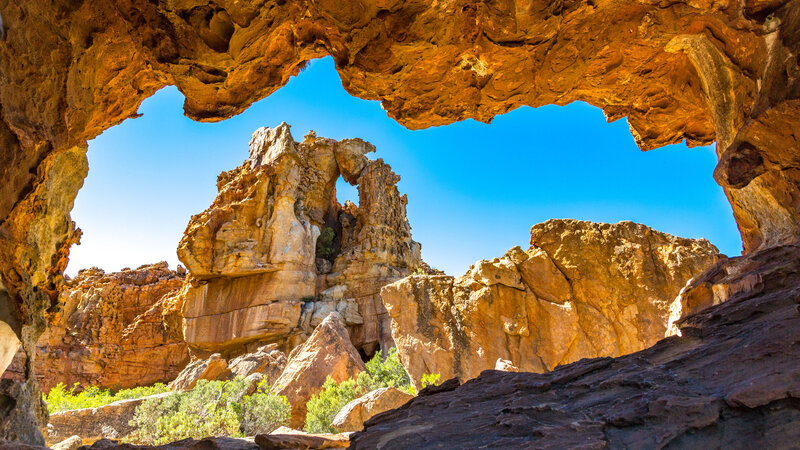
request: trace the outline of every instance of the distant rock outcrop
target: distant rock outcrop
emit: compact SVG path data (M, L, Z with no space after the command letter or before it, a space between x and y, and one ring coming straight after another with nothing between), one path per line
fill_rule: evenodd
M399 194L396 185L400 178L380 159L371 161L364 155L375 150L374 146L359 139L334 140L316 137L312 132L300 143L294 141L286 123L274 128L262 128L253 133L249 157L242 166L220 175L217 183L219 194L208 210L192 217L178 249L179 258L185 263L190 275L186 286L174 300L171 311L179 311L182 333L186 342L198 353L242 353L254 342L278 342L286 352L307 339L313 328L331 312L338 311L349 329L352 341L367 356L379 347L391 347L389 318L379 296L381 286L406 276L420 265L420 245L412 240L405 210L407 199ZM340 176L358 188L360 205L337 203L335 185Z
M402 362L416 384L424 373L440 373L443 380L454 377L464 380L476 377L481 371L495 368L501 358L503 366L515 371L546 372L558 366L589 357L624 355L649 347L663 337L666 330L670 304L687 281L714 263L719 251L707 241L679 238L630 222L607 224L567 220L551 220L534 226L531 231L531 246L526 252L515 246L500 259L478 261L464 276L411 276L382 288L382 297L392 318L393 334Z
M174 294L183 284L183 275L169 269L166 262L155 264L108 274L97 268L82 270L74 279L67 281L67 289L60 295L61 311L54 318L53 323L37 342L35 366L40 385L45 392L61 381L69 387L75 383L111 388L127 388L171 381L190 360L187 345L169 334L162 321L163 297ZM20 370L24 361L24 353L20 352L11 372Z
M198 359L187 365L169 386L173 390L179 390L184 391L193 389L199 380L227 380L235 378L247 378L255 373L261 375L259 381L263 379L271 386L283 371L287 363L287 359L284 353L277 349L277 344L269 344L259 348L254 352L241 355L230 361L225 360L220 354L216 353L204 359Z

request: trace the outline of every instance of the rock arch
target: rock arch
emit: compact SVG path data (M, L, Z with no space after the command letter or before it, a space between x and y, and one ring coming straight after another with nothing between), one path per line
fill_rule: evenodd
M86 141L134 114L142 100L167 84L174 84L186 95L185 113L196 120L213 121L233 116L285 84L310 59L332 54L346 90L357 97L380 100L390 116L411 129L439 125L471 117L483 121L522 105L565 104L579 99L602 108L610 120L627 116L636 142L645 150L684 140L691 146L717 142L720 161L715 176L731 202L747 252L798 241L800 228L800 142L800 0L579 0L515 2L509 0L389 1L178 0L170 3L123 0L23 2L0 0L0 275L5 302L0 319L12 326L27 350L46 326L45 313L54 307L70 245L80 237L68 214L86 172ZM35 427L13 427L8 419L0 427L0 436L38 442Z

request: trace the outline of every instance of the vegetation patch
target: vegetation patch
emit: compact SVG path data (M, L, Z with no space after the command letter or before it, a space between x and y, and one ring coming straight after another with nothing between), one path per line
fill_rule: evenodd
M94 386L81 390L80 383L76 383L68 390L63 383L59 383L48 392L43 398L47 405L49 414L70 410L98 407L122 400L139 398L160 393L169 392L169 389L161 382L151 386L113 391Z
M310 399L306 404L307 412L304 430L310 433L339 433L332 425L333 420L338 412L349 402L369 392L380 388L393 387L415 396L416 392L406 371L400 362L396 349L392 348L385 358L382 351L377 353L366 365L367 370L358 374L355 379L349 379L339 383L328 376L321 392ZM439 377L437 373L435 380Z
M147 399L138 407L130 424L138 429L127 439L133 442L158 445L188 438L198 439L209 436L219 436L242 437L268 433L281 426L287 424L290 417L291 407L286 397L269 393L269 385L264 381L259 384L254 393L246 395L251 385L248 380L237 378L230 381L217 381L199 380L193 390L159 398Z

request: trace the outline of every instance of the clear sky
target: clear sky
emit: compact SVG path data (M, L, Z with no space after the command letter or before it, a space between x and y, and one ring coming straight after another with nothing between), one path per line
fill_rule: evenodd
M238 116L219 123L196 123L182 115L183 96L173 87L164 88L142 104L139 118L125 121L89 143L89 175L76 200L72 216L84 233L81 246L73 247L67 274L74 275L79 269L94 266L110 271L165 260L174 268L178 262L175 250L191 215L207 209L216 194L215 180L219 172L237 167L247 157L250 134L259 127L290 123L295 140L301 140L310 128L319 136L340 139L358 137L374 143L379 151L370 158L383 158L402 178L398 189L409 196L408 214L414 239L422 243L424 260L452 275L461 275L475 260L496 258L515 245L529 246L529 227L550 218L571 218L608 222L632 220L681 237L707 238L728 256L741 254L741 242L729 204L711 176L717 160L712 147L691 148L679 144L643 153L636 147L625 120L607 124L600 109L579 102L563 107L520 108L497 118L489 125L469 120L447 126L411 131L389 118L377 102L357 99L345 93L330 57L314 62L287 85ZM340 200L357 198L356 191L340 181Z

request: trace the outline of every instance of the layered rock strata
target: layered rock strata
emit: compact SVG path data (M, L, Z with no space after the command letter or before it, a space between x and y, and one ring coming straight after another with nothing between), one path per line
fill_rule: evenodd
M429 394L423 391L407 405L367 421L364 432L352 435L352 449L382 448L386 449L446 447L653 448L741 448L755 445L766 448L793 448L800 438L800 370L797 363L800 353L800 270L796 262L800 256L799 246L780 246L726 261L724 271L735 272L734 267L751 267L735 277L740 281L756 273L760 282L734 293L726 302L703 310L677 323L682 336L672 336L643 351L616 358L585 359L544 374L487 371L459 387L457 381Z
M278 342L287 352L306 339L314 328L331 312L338 311L350 330L353 343L368 356L378 348L392 346L389 319L379 295L381 286L410 274L420 263L420 245L412 240L406 214L406 197L399 194L396 185L400 178L380 159L371 161L364 155L375 150L374 146L359 139L336 141L308 134L302 142L295 142L286 123L273 129L262 128L254 132L250 145L250 155L243 165L218 177L219 194L209 209L191 218L177 252L191 275L175 302L180 311L182 334L186 342L197 352L241 353L255 342ZM336 199L335 185L340 176L359 189L359 207L349 202L341 206Z
M171 337L162 320L163 300L178 291L185 280L182 274L168 269L168 264L163 262L108 274L97 268L81 270L76 278L70 280L60 298L61 311L53 317L53 323L37 342L35 366L40 385L45 392L58 383L63 383L69 387L76 383L83 385L119 389L172 381L190 360L187 344ZM18 360L24 362L24 351ZM19 373L20 368L11 368Z
M690 1L535 2L524 6L469 1L376 3L335 0L255 3L247 1L148 2L118 1L72 2L64 0L29 2L0 0L0 180L0 322L0 347L8 355L21 343L30 356L45 325L45 312L56 304L69 247L79 237L68 213L86 172L86 142L107 128L135 115L140 102L165 85L176 85L186 96L185 113L194 119L211 121L231 117L283 85L311 59L331 54L347 91L362 98L379 99L390 116L412 128L439 125L470 117L484 121L522 105L566 104L579 99L602 108L610 121L628 116L633 136L641 148L648 149L685 140L691 145L716 142L720 161L715 176L731 202L747 252L798 241L800 226L798 152L800 113L800 4L798 0ZM30 358L25 371L26 387L4 391L3 398L18 405L9 414L43 418L34 409L37 388ZM0 436L42 443L42 437L0 424ZM23 400L10 391L34 395Z
M462 277L413 275L383 288L382 297L392 318L392 331L401 360L417 385L424 373L438 373L445 379L457 377L465 381L498 364L522 371L545 372L582 358L602 356L617 356L641 350L654 344L663 337L667 327L670 305L685 284L715 262L718 252L708 241L679 238L630 222L607 224L568 220L551 220L531 227L531 248L525 251L516 246L499 259L479 261Z

